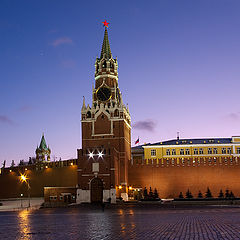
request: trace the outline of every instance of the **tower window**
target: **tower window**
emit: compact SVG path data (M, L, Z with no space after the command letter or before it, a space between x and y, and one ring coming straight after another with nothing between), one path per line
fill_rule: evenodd
M87 118L91 118L91 112L89 110L87 113Z
M203 154L203 148L199 148L199 154Z
M213 150L214 154L217 154L218 153L217 148L214 148Z
M114 112L114 117L118 117L119 115L119 110L117 108Z
M176 155L176 149L172 149L172 155Z
M105 60L102 65L102 68L106 68L106 64L107 65Z

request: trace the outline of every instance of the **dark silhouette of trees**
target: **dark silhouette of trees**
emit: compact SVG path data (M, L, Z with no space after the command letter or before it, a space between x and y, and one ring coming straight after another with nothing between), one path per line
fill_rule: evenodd
M221 189L219 193L218 198L224 198L224 195L222 189Z
M202 191L199 191L198 196L198 198L203 198L203 196L201 192Z
M159 197L156 187L154 190L153 196L155 199L159 198Z
M212 198L213 197L211 192L208 186L205 196L207 198Z
M188 189L186 193L186 198L190 199L194 197L193 196L189 189Z
M179 199L183 199L184 197L182 192L180 192L179 197Z

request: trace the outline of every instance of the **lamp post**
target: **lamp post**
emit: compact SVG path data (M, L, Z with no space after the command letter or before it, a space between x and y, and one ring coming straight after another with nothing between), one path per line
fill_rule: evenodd
M21 204L21 209L23 207L22 203L22 199L23 195L21 192L20 196Z
M27 184L28 192L28 207L30 207L30 186L28 178L24 175L21 175L20 178L21 182L25 182Z

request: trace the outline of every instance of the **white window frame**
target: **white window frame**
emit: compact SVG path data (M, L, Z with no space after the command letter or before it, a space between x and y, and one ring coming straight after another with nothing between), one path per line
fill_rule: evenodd
M176 149L172 149L172 155L176 155Z
M184 149L182 149L184 148L180 149L180 155L184 155Z
M223 147L222 150L222 154L226 154L226 147Z
M170 149L166 149L166 155L171 155Z
M156 154L156 149L151 149L151 156L153 157L154 156L155 158Z
M208 148L208 154L212 154L212 148Z
M236 151L238 155L239 153L240 155L240 147L237 147Z

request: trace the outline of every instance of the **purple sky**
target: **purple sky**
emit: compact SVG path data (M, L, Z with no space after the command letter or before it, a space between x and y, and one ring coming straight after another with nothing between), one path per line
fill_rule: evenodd
M80 113L82 102L82 96L86 96L86 102L91 104L91 93L94 80L94 65L96 56L100 54L104 31L102 23L105 19L109 22L109 37L112 54L118 57L119 65L119 83L125 104L128 103L132 119L132 143L140 136L140 143L160 141L175 138L178 130L181 138L218 137L229 137L240 134L240 1L236 0L204 0L198 1L186 0L120 1L36 0L0 0L0 164L5 159L10 163L12 159L18 161L35 155L35 150L43 131L52 151L52 155L64 159L76 157L76 149L81 147Z

